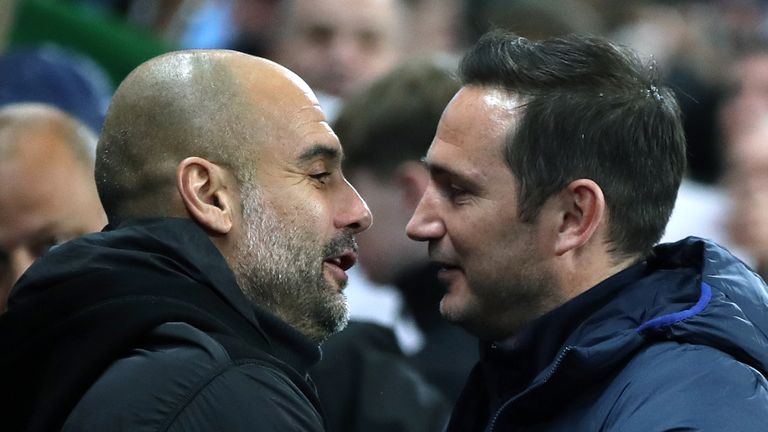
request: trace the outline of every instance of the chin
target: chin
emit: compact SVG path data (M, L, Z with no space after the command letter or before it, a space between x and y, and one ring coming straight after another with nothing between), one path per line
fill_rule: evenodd
M467 312L467 306L464 302L460 300L456 294L448 293L442 299L440 303L440 313L448 321L460 324L466 320Z

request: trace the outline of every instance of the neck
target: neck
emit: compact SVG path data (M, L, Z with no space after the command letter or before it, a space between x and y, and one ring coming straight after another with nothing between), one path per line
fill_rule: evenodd
M575 254L571 257L565 259L569 262L565 265L565 271L560 272L559 282L561 287L561 292L565 301L574 298L617 273L636 263L641 258L638 256L633 256L617 260L606 250L602 250L601 253L589 254Z

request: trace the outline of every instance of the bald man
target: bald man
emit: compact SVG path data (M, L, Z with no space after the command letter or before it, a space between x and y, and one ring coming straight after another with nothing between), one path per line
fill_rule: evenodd
M98 197L93 177L96 135L72 117L57 109L43 104L13 104L0 109L0 312L5 311L7 298L12 286L33 261L53 246L80 235L99 230L106 224L106 217Z
M356 234L371 225L370 210L341 173L342 149L309 87L296 75L276 63L230 51L192 51L167 54L139 66L117 89L97 147L96 184L110 223L103 232L65 243L35 263L13 291L7 313L0 318L0 370L14 372L3 380L1 405L3 425L11 430L120 431L324 431L317 398L305 371L320 358L319 344L347 323L347 307L342 291L347 281L346 270L356 262Z

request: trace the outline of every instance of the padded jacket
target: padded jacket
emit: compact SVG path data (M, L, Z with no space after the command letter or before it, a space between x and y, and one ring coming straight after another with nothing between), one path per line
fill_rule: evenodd
M516 340L507 342L483 344L481 361L473 370L452 415L447 431L619 431L623 432L674 431L725 431L756 432L768 430L768 295L764 281L730 253L705 239L689 238L676 243L657 246L652 257L613 276L532 323Z
M8 312L0 317L0 416L4 431L61 431L323 431L324 427L317 396L305 371L320 358L319 348L281 320L251 304L242 293L226 263L203 230L192 221L184 219L154 219L131 222L65 243L42 257L25 273L11 294Z

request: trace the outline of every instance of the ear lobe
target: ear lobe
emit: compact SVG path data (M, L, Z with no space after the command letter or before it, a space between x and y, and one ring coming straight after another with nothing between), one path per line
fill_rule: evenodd
M416 208L429 183L429 173L425 167L421 164L413 161L409 161L401 164L398 168L395 174L396 181L401 190L404 201L408 209L413 212Z
M180 162L177 168L176 178L177 188L189 216L208 230L218 234L226 234L232 229L235 206L238 198L233 184L234 178L221 167L205 159L197 157L188 157Z
M558 256L579 248L589 242L602 222L605 212L605 199L601 188L594 181L587 179L579 179L570 183L558 196L561 203L562 216L559 227L555 247L555 251Z

